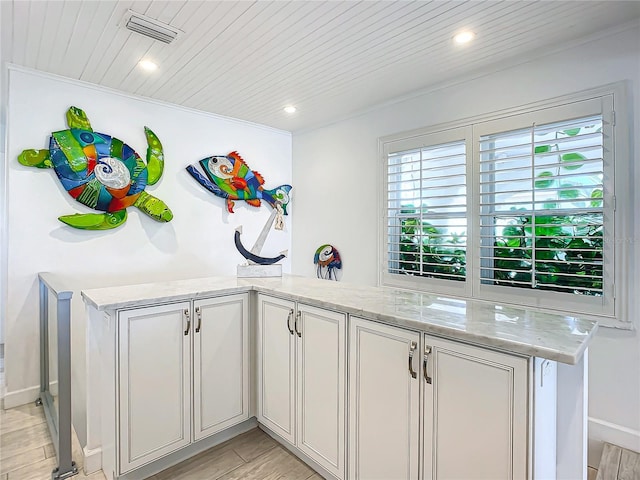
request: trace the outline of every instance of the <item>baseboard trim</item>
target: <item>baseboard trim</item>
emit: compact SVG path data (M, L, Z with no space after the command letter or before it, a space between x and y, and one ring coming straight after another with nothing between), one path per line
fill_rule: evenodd
M604 442L607 442L635 452L640 452L640 431L635 430L619 425L599 419L588 417L588 465L594 468L598 467L602 453Z
M83 458L83 471L85 475L89 475L96 472L101 470L102 466L102 448L89 449L85 446L82 450Z
M24 389L11 392L5 392L4 399L4 409L12 408L27 404L36 401L40 396L40 386L35 386Z

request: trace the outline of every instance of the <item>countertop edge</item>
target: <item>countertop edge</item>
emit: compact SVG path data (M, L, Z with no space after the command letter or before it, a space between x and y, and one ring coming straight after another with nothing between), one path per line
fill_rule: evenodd
M409 329L487 348L492 348L509 352L518 355L539 357L571 365L578 364L598 328L597 322L575 349L568 346L562 352L558 349L546 348L542 345L522 342L467 331L417 320L400 315L394 315L373 311L344 304L337 300L328 300L321 298L321 293L317 296L308 296L257 284L248 279L242 279L243 285L222 286L214 285L213 287L195 290L192 286L183 286L179 292L171 294L164 293L148 294L142 298L138 295L116 302L96 302L90 293L107 290L111 287L82 290L81 295L85 304L101 311L129 308L139 308L160 303L165 304L241 293L254 292L337 311L390 325ZM128 287L113 287L124 289Z

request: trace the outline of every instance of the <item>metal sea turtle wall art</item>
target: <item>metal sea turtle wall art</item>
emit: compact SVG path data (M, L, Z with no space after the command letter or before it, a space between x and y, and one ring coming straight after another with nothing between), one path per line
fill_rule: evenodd
M65 113L69 129L51 133L48 149L23 151L18 158L19 163L26 166L41 168L53 168L61 184L73 198L87 207L105 213L88 213L59 216L60 221L74 228L86 230L106 230L115 228L123 224L127 217L127 207L134 206L155 220L168 223L174 216L165 202L144 191L148 185L154 185L162 176L164 165L163 147L157 136L148 128L144 127L148 146L145 163L132 148L118 139L102 133L94 132L84 111L73 106Z

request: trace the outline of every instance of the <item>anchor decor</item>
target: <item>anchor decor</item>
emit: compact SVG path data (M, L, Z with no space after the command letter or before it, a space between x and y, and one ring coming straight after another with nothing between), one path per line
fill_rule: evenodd
M261 252L267 237L272 227L277 230L284 230L284 215L287 215L287 207L290 201L291 185L282 185L271 190L263 189L264 179L258 172L251 170L238 153L234 151L225 156L213 156L202 159L198 163L185 167L189 174L205 188L215 195L226 199L228 212L232 213L236 200L242 200L251 205L257 207L261 206L263 200L271 206L273 210L254 245L249 251L241 242L242 226L237 227L234 235L234 239L236 247L243 257L247 259L247 265L238 265L238 277L253 277L282 276L282 267L276 263L286 257L288 251L284 251L275 257L269 257L261 256Z

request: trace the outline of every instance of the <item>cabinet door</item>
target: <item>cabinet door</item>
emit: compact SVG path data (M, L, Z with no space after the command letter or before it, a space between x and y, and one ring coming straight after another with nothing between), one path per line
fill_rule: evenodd
M495 480L528 478L527 461L527 449L528 361L524 358L436 338L425 336L424 348L431 348L431 353L422 358L427 358L426 375L423 367L423 377L431 377L431 384L424 380L424 480L469 479L488 479Z
M194 322L193 327L194 351L194 439L198 440L248 419L249 401L248 294L240 294L211 299L194 301Z
M295 326L295 332L298 337L297 354L297 395L296 436L298 448L338 478L345 478L345 417L346 333L346 315L309 306L298 304Z
M349 343L349 453L349 478L353 480L401 480L418 478L419 458L419 405L420 379L418 375L420 357L419 352L420 334L403 329L351 317Z
M120 472L124 473L178 449L190 443L191 339L187 317L190 312L190 302L121 311L119 315L119 406Z
M294 423L295 419L295 377L294 373L295 363L295 336L293 332L294 318L294 303L280 299L259 295L258 308L258 330L257 334L258 352L258 421L262 423L283 438L294 445L295 439Z

